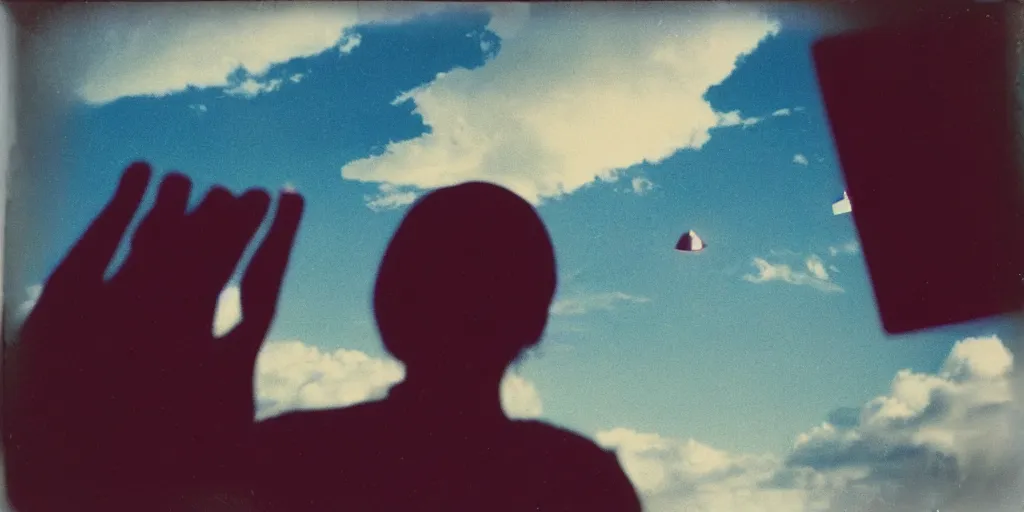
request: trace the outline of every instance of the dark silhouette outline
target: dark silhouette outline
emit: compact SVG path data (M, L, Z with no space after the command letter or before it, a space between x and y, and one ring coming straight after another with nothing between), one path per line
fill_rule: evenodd
M406 380L392 389L387 399L340 409L288 413L259 423L241 454L239 470L245 472L256 510L295 512L321 510L384 511L640 511L638 496L613 455L576 434L536 421L512 421L502 413L499 384L507 368L523 350L540 341L556 286L555 255L544 224L529 204L511 192L492 184L474 182L436 190L411 207L383 256L374 292L374 312L385 348L407 365Z
M128 256L112 278L103 277L142 200L153 171L141 161L128 167L114 196L52 274L7 355L3 407L4 452L9 501L20 512L81 510L124 511L194 509L193 501L211 494L224 474L223 459L254 422L253 373L256 356L274 316L280 288L303 209L303 198L293 193L282 194L272 225L248 266L241 283L242 322L218 340L211 332L218 297L269 209L270 198L265 191L251 190L240 197L215 186L192 212L186 212L192 183L185 176L172 172L162 181L155 204L134 234Z
M415 205L397 231L380 265L373 307L386 349L407 364L407 377L385 400L342 409L293 413L255 424L253 374L257 353L269 329L303 209L302 197L284 192L270 228L246 269L241 284L242 322L218 340L211 332L217 299L269 210L268 193L253 189L238 197L216 186L192 212L186 211L192 183L183 175L171 172L161 183L155 204L132 236L129 255L110 279L103 278L142 200L153 171L141 161L128 167L114 196L51 275L39 299L6 354L3 423L8 496L19 512L82 510L125 511L148 510L349 510L640 511L638 496L613 455L576 434L535 421L511 421L501 410L500 381L520 352L540 341L556 286L554 252L545 227L529 203L499 186L476 182L437 190Z

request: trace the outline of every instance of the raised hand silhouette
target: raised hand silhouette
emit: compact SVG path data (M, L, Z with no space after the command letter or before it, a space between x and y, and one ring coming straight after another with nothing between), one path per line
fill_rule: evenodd
M187 504L192 497L204 495L219 477L221 459L254 422L253 374L256 357L274 316L284 274L303 210L303 199L295 193L283 193L267 235L252 257L241 281L242 321L219 340L212 329L219 292L225 287L270 208L269 194L253 189L238 197L222 187L214 187L191 213L186 211L192 186L187 177L173 172L162 181L154 206L140 223L123 264L110 279L103 278L140 204L153 173L145 162L128 166L112 199L51 275L33 310L23 324L17 340L16 386L5 386L4 437L9 499L18 510L162 510Z

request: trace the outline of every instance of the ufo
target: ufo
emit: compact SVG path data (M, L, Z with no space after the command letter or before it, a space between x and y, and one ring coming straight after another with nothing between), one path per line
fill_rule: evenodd
M687 252L701 252L706 246L700 237L692 230L682 235L675 247L676 251Z

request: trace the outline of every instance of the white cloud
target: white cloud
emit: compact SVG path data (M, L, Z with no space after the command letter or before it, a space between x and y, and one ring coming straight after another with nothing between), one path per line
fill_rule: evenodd
M419 194L414 191L406 189L404 190L396 186L384 183L378 187L379 193L375 195L367 195L363 197L367 202L367 207L374 211L381 211L397 209L413 203L417 199Z
M828 250L831 256L835 257L841 254L850 254L848 255L858 254L860 250L860 245L855 239L839 246L830 246Z
M644 303L649 302L648 298L635 296L621 292L609 292L577 295L573 297L556 300L552 305L550 311L554 315L582 315L594 311L612 311L618 303Z
M785 457L728 453L691 440L679 440L623 428L601 431L595 435L597 442L616 451L626 471L642 495L646 510L661 512L684 510L696 512L901 512L941 510L951 512L1019 510L1021 498L1017 480L1022 459L1014 428L1019 412L1011 390L1012 355L996 336L963 339L953 347L943 367L933 375L903 370L896 375L889 392L857 408L837 410L828 421L797 436L792 451Z
M535 418L540 416L543 411L541 398L534 384L526 379L514 373L510 372L505 375L501 385L501 400L503 409L510 418Z
M763 489L761 484L770 480L782 467L782 461L769 455L730 454L690 439L684 440L668 438L652 433L643 433L623 427L596 433L595 438L600 445L615 450L624 469L643 499L645 511L656 512L692 511L699 512L803 512L807 494L803 490L780 489Z
M757 269L757 274L745 274L742 279L754 283L764 283L772 281L778 281L796 285L803 285L810 286L824 292L842 292L843 290L839 285L832 281L820 257L812 254L803 262L807 271L795 270L789 265L784 263L772 263L762 258L757 257L753 259L753 264Z
M735 126L749 127L755 125L764 119L757 117L752 117L746 118L741 115L739 111L731 111L724 113L719 113L718 116L719 121L718 126L726 127Z
M229 331L241 320L242 314L240 298L240 288L236 285L229 285L221 293L218 298L215 314L213 330L215 336L221 336L225 334Z
M362 43L361 36L357 33L353 33L344 35L338 47L341 54L349 54Z
M632 190L634 194L643 196L652 191L654 187L654 183L648 179L643 177L634 177L631 182Z
M252 98L265 93L273 92L279 89L282 83L282 79L272 79L266 80L252 77L249 77L235 85L225 88L225 92L229 95L246 97L247 98Z
M390 387L404 378L404 369L399 362L389 359L374 358L360 351L341 349L325 351L298 341L275 341L264 344L257 361L256 380L258 414L260 418L276 415L289 410L339 407L382 398Z
M70 5L60 13L43 51L50 66L46 73L88 103L103 104L127 96L161 96L185 90L189 87L229 87L229 74L242 67L252 76L262 76L272 65L318 54L335 46L343 53L354 50L360 42L358 37L345 34L346 30L363 23L404 21L422 13L450 9L451 5L390 2L379 5L321 2L205 2L177 4L100 4Z
M258 357L256 371L257 417L264 418L294 410L342 407L383 398L391 387L404 379L405 372L402 364L394 359L373 357L361 351L344 349L328 351L297 341L273 341L265 344ZM534 383L510 371L501 382L501 403L506 414L514 418L532 418L540 416L544 408Z
M808 160L806 156L802 154L795 154L792 161L796 164L806 166L809 164Z
M703 98L707 89L730 76L741 56L752 52L765 37L778 31L778 25L750 9L718 5L644 4L624 10L595 4L541 4L529 6L535 13L514 38L502 40L501 51L482 67L472 70L456 69L396 98L396 102L411 101L431 131L415 139L390 143L383 153L348 163L341 170L344 179L429 189L474 179L497 182L534 203L567 194L600 179L615 180L621 170L640 163L658 163L682 149L703 147L713 127L753 123L735 112L719 113ZM492 23L501 25L502 15Z
M825 424L798 437L788 463L790 467L826 472L842 469L862 471L861 485L875 485L891 506L878 510L939 509L948 511L1001 510L1012 489L1006 486L1016 475L1021 462L1019 445L1014 427L1019 409L1013 399L1011 373L1014 358L998 337L990 336L962 340L954 346L940 371L935 374L916 373L909 370L900 371L892 382L890 392L864 404L852 425Z
M305 76L305 74L301 73L296 73L289 77L289 80L293 83L299 83Z
M192 110L200 113L204 113L208 111L208 107L204 104L193 104L188 106Z
M829 280L829 275L825 269L823 261L817 255L811 255L806 261L806 266L809 273L814 277L821 280Z
M77 8L90 12L88 17L80 15L68 22L68 38L74 37L86 46L79 55L87 60L76 93L88 103L105 103L121 97L143 95L160 96L185 90L188 86L205 87L224 87L229 85L228 75L240 67L255 76L263 75L272 65L298 57L315 55L337 44L341 40L343 30L358 23L360 15L353 4L332 4L255 2L251 3L212 4L93 6Z
M773 117L781 117L790 116L796 112L803 112L806 108L799 106L791 108L781 108L772 112L770 115Z

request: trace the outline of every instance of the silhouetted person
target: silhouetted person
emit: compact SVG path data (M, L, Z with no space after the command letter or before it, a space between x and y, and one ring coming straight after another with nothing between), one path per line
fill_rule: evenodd
M492 184L469 183L435 191L414 205L391 240L380 267L374 297L374 312L385 348L406 365L406 380L392 389L385 400L339 409L290 413L258 423L240 466L247 472L256 509L262 512L347 511L640 511L637 495L612 453L602 450L586 438L538 421L512 421L503 414L498 387L507 368L525 350L540 341L557 284L554 253L547 231L531 205L512 193Z
M103 277L145 194L152 173L148 165L138 162L127 169L114 196L52 274L4 362L3 432L8 495L13 506L21 512L196 510L190 505L216 491L224 475L223 456L254 423L252 376L256 357L274 316L282 279L304 206L301 196L283 193L269 232L249 263L241 283L242 322L219 340L211 334L217 299L269 209L270 197L263 191L250 191L239 197L215 186L193 211L186 211L192 183L180 174L170 174L163 180L155 204L134 233L128 257L111 279Z

